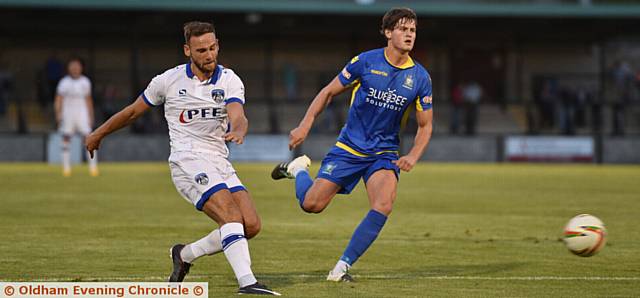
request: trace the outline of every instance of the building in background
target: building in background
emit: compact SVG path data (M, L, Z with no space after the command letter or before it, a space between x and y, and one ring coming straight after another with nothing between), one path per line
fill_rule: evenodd
M186 60L175 45L184 42L178 37L181 24L191 19L212 20L224 35L224 52L222 64L231 67L244 77L249 103L245 109L251 122L250 132L256 134L287 134L323 82L330 80L349 58L365 49L383 46L384 42L376 29L385 10L393 6L411 6L419 16L418 35L413 56L432 73L435 108L435 135L447 136L451 122L465 123L464 113L458 113L459 121L452 121L451 92L457 84L475 81L482 90L482 99L477 106L475 135L533 134L606 135L623 133L627 136L640 135L639 77L640 60L640 4L630 1L526 0L515 1L433 0L405 1L376 0L286 1L204 1L198 2L168 1L51 0L43 1L0 0L0 66L13 77L12 91L6 101L6 115L0 117L0 132L15 132L23 125L22 131L46 133L53 130L51 106L38 104L42 67L51 56L61 59L76 55L87 59L87 75L95 82L96 121L125 105L141 92L147 80L166 68ZM348 107L348 93L338 98L316 130L332 135L340 128ZM147 114L132 130L137 133L157 133L166 131L162 110ZM621 105L615 69L617 61L624 61L629 69L628 93ZM411 119L407 129L416 129ZM76 39L84 42L77 47Z

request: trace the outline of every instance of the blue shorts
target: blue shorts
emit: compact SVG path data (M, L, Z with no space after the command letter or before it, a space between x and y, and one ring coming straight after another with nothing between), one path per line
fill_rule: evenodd
M361 177L365 184L374 172L385 169L393 170L397 179L399 179L400 169L392 161L397 160L398 156L392 153L388 153L377 155L373 155L365 157L356 156L340 148L334 146L325 157L322 162L317 178L323 178L342 186L338 194L349 194L355 188Z

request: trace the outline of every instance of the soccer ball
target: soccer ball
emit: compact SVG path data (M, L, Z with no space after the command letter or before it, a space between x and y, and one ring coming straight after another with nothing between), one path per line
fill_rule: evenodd
M566 246L571 252L579 256L586 257L592 256L602 249L606 242L606 230L604 225L601 220L594 216L587 214L582 214L576 216L570 220L564 229L563 239Z

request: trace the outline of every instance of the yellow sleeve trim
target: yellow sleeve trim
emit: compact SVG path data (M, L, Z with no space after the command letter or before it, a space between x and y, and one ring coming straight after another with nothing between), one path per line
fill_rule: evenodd
M420 102L420 100L421 100L419 96L416 99L416 110L419 111L424 111L424 110Z
M350 106L352 105L355 98L355 97L357 90L361 87L361 83L358 79L356 82L357 82L354 88L353 88L351 97L350 102Z

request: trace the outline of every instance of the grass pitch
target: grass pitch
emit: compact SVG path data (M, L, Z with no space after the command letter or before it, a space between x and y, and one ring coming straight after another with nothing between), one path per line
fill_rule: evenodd
M252 194L263 221L262 233L250 242L254 271L260 280L289 297L591 297L624 297L640 295L640 229L640 166L475 164L421 164L410 173L402 173L395 208L379 238L351 271L358 282L350 284L329 283L323 280L342 252L355 228L368 210L367 196L361 183L351 196L338 196L321 215L303 214L295 201L292 181L273 181L269 178L270 164L236 164L239 175ZM0 281L160 281L165 279L171 268L168 249L173 243L194 241L217 226L178 195L172 184L167 163L101 164L101 177L91 178L84 167L75 168L73 177L63 179L59 168L41 164L0 164ZM581 258L570 254L559 239L563 227L570 218L581 213L594 214L603 220L609 232L608 245L595 257ZM223 254L198 259L186 280L209 282L210 297L233 297L238 286Z

